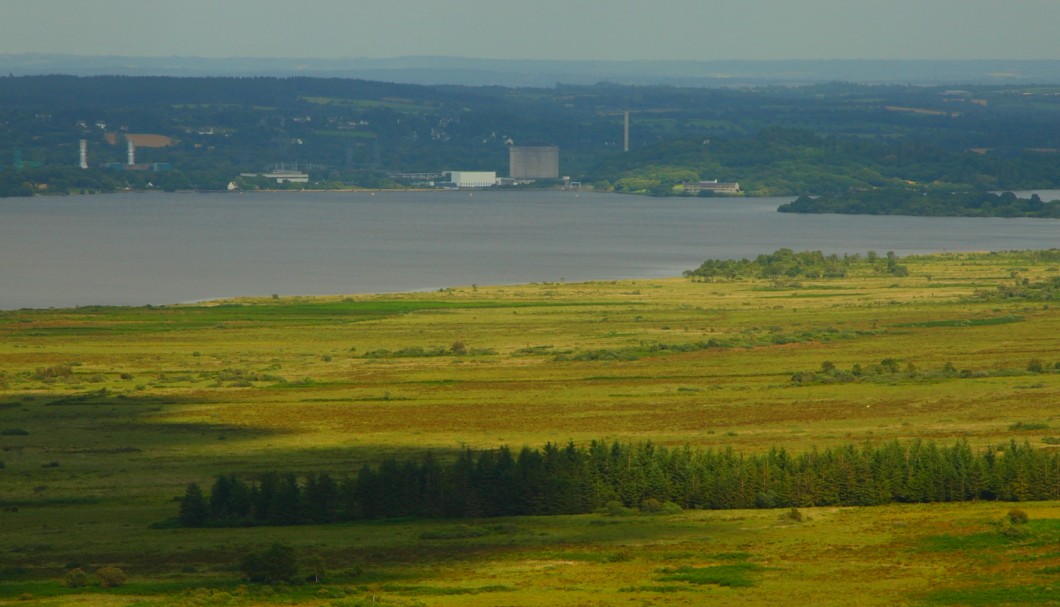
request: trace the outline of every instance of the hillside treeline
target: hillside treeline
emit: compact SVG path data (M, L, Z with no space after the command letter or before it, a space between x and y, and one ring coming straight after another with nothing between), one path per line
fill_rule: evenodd
M635 507L672 503L686 509L732 509L989 500L1019 501L1060 499L1060 453L1041 451L1016 442L975 452L964 441L945 446L923 441L857 446L851 444L793 454L782 449L751 455L724 450L661 447L651 443L624 444L595 441L585 447L548 445L541 449L462 451L452 462L444 462L429 453L419 462L390 459L338 480L326 473L313 473L300 480L293 474L266 473L253 482L229 474L217 477L208 495L196 484L189 485L180 505L179 522L186 526L293 525L394 517L480 517L587 513L618 506Z
M315 186L393 187L400 173L435 173L450 169L508 171L509 145L550 144L560 146L560 174L607 189L665 195L681 194L683 182L710 179L739 182L744 191L761 196L840 193L864 188L907 187L912 182L942 189L1024 189L1056 187L1060 163L1056 93L1031 87L1016 96L1010 87L970 87L969 96L954 96L946 87L866 86L838 83L800 87L766 87L743 90L603 84L536 89L410 85L335 78L194 78L50 75L0 78L0 169L13 169L12 174L0 174L0 195L25 194L24 182L39 192L107 191L106 187L78 186L70 173L18 174L34 168L79 170L79 139L87 140L89 171L103 172L105 164L126 162L125 134L154 134L170 138L165 147L138 147L137 162L170 164L171 172L143 175L134 170L96 175L94 181L117 182L116 188L223 189L242 172L258 172L278 166L308 170ZM624 150L624 113L631 112L630 151Z
M1014 151L1008 154L978 154L962 150L948 150L933 143L909 139L882 141L823 137L813 131L786 127L767 127L748 137L701 140L675 139L606 159L592 169L590 177L599 185L623 192L637 192L663 196L683 194L682 183L706 179L738 182L746 193L759 196L844 194L861 190L908 190L911 183L944 191L984 189L1041 189L1057 187L1060 155L1035 151Z
M1019 198L1012 192L997 194L989 192L929 192L905 189L885 189L813 197L803 196L778 208L779 212L935 216L1012 217L1060 218L1060 200L1045 202L1036 193L1025 199Z

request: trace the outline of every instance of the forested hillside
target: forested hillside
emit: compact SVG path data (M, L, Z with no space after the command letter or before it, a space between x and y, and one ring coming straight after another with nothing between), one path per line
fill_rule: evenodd
M560 146L560 174L621 191L663 194L681 193L672 187L690 179L737 181L752 194L818 194L912 183L925 186L1010 189L1055 186L1060 172L1060 137L1055 126L1060 110L1060 87L967 87L961 90L921 87L838 84L737 89L613 85L522 88L407 85L333 78L9 77L0 80L0 195L154 187L165 189L222 189L238 173L280 167L306 169L317 187L347 184L375 187L396 187L395 172L436 173L447 170L492 170L507 175L508 145L542 143ZM166 163L165 172L104 171L103 164L126 162L125 137L154 134L161 143L137 146L137 163ZM88 140L88 171L78 169L78 141ZM630 152L623 152L623 113L631 113Z
M910 138L880 142L854 138L823 137L806 130L766 128L753 137L701 141L673 140L627 155L611 157L593 169L602 186L628 192L647 192L660 195L679 193L681 183L703 179L716 179L739 182L744 191L756 195L829 194L877 188L980 189L1023 189L1056 187L1060 182L1060 154L1029 151L1001 155L951 151Z

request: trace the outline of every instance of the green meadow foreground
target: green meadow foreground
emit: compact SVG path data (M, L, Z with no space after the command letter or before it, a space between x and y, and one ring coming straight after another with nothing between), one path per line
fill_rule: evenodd
M839 445L964 440L977 452L1017 441L1039 449L1060 449L1060 251L942 255L900 259L906 274L861 259L842 278L674 279L465 288L401 295L247 299L177 307L0 311L0 604L53 605L854 605L1060 605L1060 502L982 502L822 508L696 511L655 515L628 510L571 516L436 520L399 519L312 526L190 529L167 527L189 482L209 487L216 474L328 473L339 479L386 458L453 457L462 449L614 440L762 453L779 446L793 453ZM304 584L265 586L242 582L240 560L277 542L295 549ZM129 581L101 589L92 573L102 567L121 567ZM76 567L90 573L88 586L66 587L61 578Z

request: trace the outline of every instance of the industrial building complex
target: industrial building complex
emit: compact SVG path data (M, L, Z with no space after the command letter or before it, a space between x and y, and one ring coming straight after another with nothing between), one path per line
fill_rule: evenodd
M740 193L739 183L735 182L720 182L717 180L701 181L695 183L687 183L683 184L684 193L695 195L704 192L711 192L721 194L731 195Z
M514 146L509 147L509 177L516 179L559 179L559 146Z
M462 188L474 188L491 187L497 184L496 171L448 171L450 178L449 180L453 187Z

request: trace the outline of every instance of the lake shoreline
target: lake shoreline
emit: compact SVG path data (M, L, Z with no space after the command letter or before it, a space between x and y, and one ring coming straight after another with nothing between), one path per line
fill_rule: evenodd
M0 309L160 305L253 295L398 293L442 289L457 285L493 285L673 277L710 259L750 258L782 248L840 254L893 251L898 255L954 251L1033 249L1056 247L1055 223L1024 219L779 214L775 208L792 198L644 198L605 193L583 196L578 191L369 191L255 192L221 198L180 193L144 192L94 195L92 203L62 195L8 200L4 203L5 221L0 224L0 257L15 261L0 268Z

